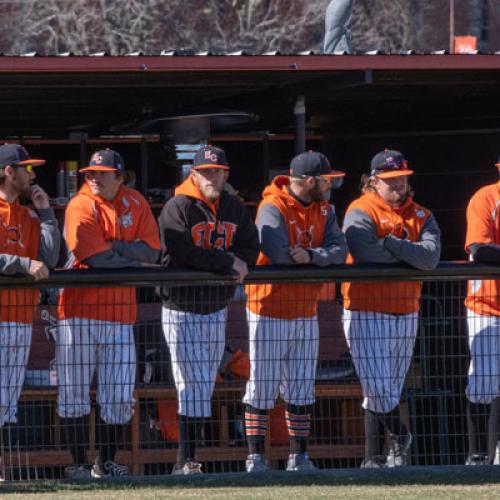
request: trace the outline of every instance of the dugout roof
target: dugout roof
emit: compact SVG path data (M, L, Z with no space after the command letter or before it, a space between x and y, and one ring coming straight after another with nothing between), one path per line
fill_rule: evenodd
M174 52L156 56L145 56L139 53L126 56L74 56L70 55L46 56L0 56L0 102L2 113L0 136L40 136L66 137L70 131L88 131L90 136L109 133L109 127L114 124L151 117L227 109L246 111L260 115L260 121L252 129L280 132L293 131L293 106L297 95L305 95L309 129L344 136L355 134L412 133L449 130L482 129L496 130L500 119L500 55L448 55L444 54L408 55L278 55L178 55Z

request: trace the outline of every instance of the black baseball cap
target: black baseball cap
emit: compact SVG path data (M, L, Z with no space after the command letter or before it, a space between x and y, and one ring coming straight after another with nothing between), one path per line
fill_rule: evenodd
M334 170L331 168L329 160L324 154L310 150L296 156L291 160L290 167L290 177L318 177L320 176L329 178L344 177L345 173L340 171Z
M125 172L125 165L122 156L117 152L108 148L107 149L94 152L87 167L80 169L79 172L98 171L104 171Z
M223 149L215 146L210 145L206 145L201 147L196 153L194 157L192 169L199 170L213 168L220 168L225 170L229 170L229 166L226 155Z
M0 168L4 168L7 166L26 166L31 165L36 166L45 164L47 160L31 158L27 151L23 146L16 144L4 144L0 146Z
M376 154L371 161L371 170L370 175L382 178L389 178L412 175L414 171L407 168L407 162L402 153L398 151L387 149Z

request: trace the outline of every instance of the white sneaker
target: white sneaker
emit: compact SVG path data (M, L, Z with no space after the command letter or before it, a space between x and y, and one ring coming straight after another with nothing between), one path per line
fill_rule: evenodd
M391 435L390 437L391 443L388 454L386 464L388 468L396 467L407 466L407 453L410 448L413 439L412 435L409 431L405 436Z
M64 475L66 479L77 480L86 480L91 478L91 474L88 468L84 466L69 466L64 469Z
M265 458L262 454L251 454L247 456L246 463L246 471L249 473L263 473L268 471L268 467Z
M465 464L467 466L474 466L485 465L489 465L489 459L487 455L481 454L472 454L467 457Z
M360 466L360 468L384 468L387 466L386 462L387 458L384 456L377 455L370 458L365 458L362 462Z
M96 460L96 462L93 466L90 473L92 477L98 479L102 479L114 477L124 477L129 476L128 467L124 465L118 464L112 461L107 461L103 464Z
M179 464L175 464L171 474L174 475L190 475L203 474L201 469L202 467L201 463L193 461L189 461L191 462L187 462L182 466L177 465Z
M128 467L122 464L119 464L112 461L109 461L105 462L104 467L110 477L125 477L129 475Z
M302 453L294 454L289 454L286 470L289 471L295 471L308 472L317 470L310 458L307 452Z

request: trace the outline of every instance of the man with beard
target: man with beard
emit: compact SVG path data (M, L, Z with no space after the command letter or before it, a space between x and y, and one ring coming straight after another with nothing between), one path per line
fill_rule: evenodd
M48 278L49 274L48 268L55 266L59 257L60 237L57 220L49 204L48 196L41 187L33 183L36 177L33 167L45 164L45 160L31 158L23 147L15 144L0 145L0 274L32 276L36 281ZM17 422L17 404L24 381L26 364L29 356L35 307L39 301L40 294L38 289L2 289L0 295L0 449L9 448L11 434L9 424ZM30 199L35 210L21 205L19 201L20 195ZM2 467L0 462L0 476Z
M235 285L163 287L161 291L163 304L162 319L164 335L169 348L178 399L179 429L179 446L173 474L188 475L201 473L201 464L196 461L195 454L204 421L211 416L211 396L224 350L227 306L235 291L236 283L242 283L248 272L248 265L254 265L259 251L258 233L247 209L237 197L224 191L224 187L229 175L229 165L224 151L220 148L209 145L199 149L194 158L193 167L189 176L175 191L175 196L168 201L160 214L159 222L162 245L162 265L172 267L189 267L195 269L235 275Z
M288 471L309 471L315 468L307 453L307 443L310 429L311 407L315 400L314 392L319 340L319 331L317 317L317 302L322 284L260 284L247 286L247 315L249 327L250 376L243 401L246 405L245 421L249 452L245 467L248 472L265 472L267 468L264 453L268 409L274 408L278 394L286 401L286 419L290 442L290 452L287 465ZM347 248L344 236L338 226L333 208L325 199L328 186L334 178L344 177L344 173L332 170L327 158L321 153L310 151L298 155L290 161L290 176L278 176L264 191L257 218L262 250L256 265L279 264L293 266L301 264L310 264L322 267L346 262Z
M345 283L342 288L344 299L344 330L354 364L363 389L365 416L365 458L361 467L393 467L405 465L407 452L413 438L400 419L399 406L404 380L410 364L417 330L421 283L388 281L373 283ZM440 253L440 231L434 218L430 211L414 202L408 180L413 171L408 169L406 161L400 151L386 150L376 154L372 160L370 174L362 176L362 195L351 203L347 210L344 222L344 230L350 250L349 262L360 263L390 263L403 262L418 269L429 270L435 268L439 261ZM387 431L390 435L390 448L387 456L382 456L382 448Z

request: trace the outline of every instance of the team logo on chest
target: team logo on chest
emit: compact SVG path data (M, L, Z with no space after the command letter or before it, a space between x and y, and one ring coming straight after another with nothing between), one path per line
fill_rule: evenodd
M133 224L133 217L131 212L127 212L120 217L120 224L125 228L127 228Z
M299 227L295 226L296 238L296 244L306 248L312 247L313 235L313 231L314 227L312 225L307 229L302 229Z
M5 223L1 223L5 232L6 237L5 241L5 245L16 245L22 248L26 247L25 246L22 240L22 236L21 234L20 227L16 226L9 225Z
M216 223L211 221L201 222L193 226L191 230L192 239L195 244L196 245L205 249L211 249L213 248L227 250L232 246L237 225L233 223L220 221Z

